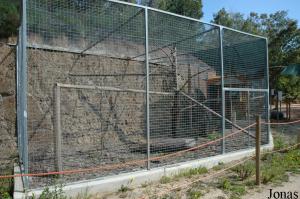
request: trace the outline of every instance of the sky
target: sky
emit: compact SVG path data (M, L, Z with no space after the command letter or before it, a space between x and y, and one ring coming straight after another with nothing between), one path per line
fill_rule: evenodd
M247 16L251 11L259 13L259 14L264 13L273 13L279 10L287 10L289 18L296 19L298 20L298 28L300 25L300 0L202 0L204 16L202 20L206 22L210 22L213 18L213 14L218 12L223 6L227 11L234 12L240 12Z

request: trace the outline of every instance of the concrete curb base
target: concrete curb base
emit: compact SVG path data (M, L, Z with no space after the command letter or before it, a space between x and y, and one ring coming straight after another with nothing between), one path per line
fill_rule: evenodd
M221 162L226 163L248 157L254 154L255 150L254 148L250 149L238 151L201 159L170 165L149 170L144 170L111 176L108 176L91 180L79 181L74 183L70 183L66 185L63 189L66 195L70 197L75 197L81 194L88 192L90 194L102 193L106 193L113 192L119 190L122 185L130 185L131 187L135 187L143 183L159 181L162 176L171 176L183 170L200 167L212 168L212 167L217 165ZM15 187L14 198L17 199L25 199L27 194L28 197L34 195L37 197L42 193L43 189L35 189L31 190L26 193L22 192L23 188L24 187L20 187L20 179L16 179ZM261 147L261 150L273 150L273 139L271 135L269 144ZM54 188L50 188L50 190Z

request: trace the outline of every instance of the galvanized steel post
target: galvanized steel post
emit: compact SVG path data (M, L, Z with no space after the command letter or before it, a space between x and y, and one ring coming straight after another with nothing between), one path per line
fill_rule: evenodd
M20 99L21 107L20 112L21 110L21 115L20 122L22 126L22 135L23 143L22 141L23 151L23 159L24 173L27 174L28 172L28 146L27 125L27 55L26 51L27 43L27 15L26 0L22 0L22 22L21 41L22 45L21 49L22 53L21 66L20 83L22 87L20 90ZM28 177L24 177L24 184L25 188L29 188Z
M18 146L19 162L22 162L22 152L21 148L22 146L21 139L20 116L20 56L21 52L20 50L21 44L20 43L21 28L19 27L18 39L16 49L16 80L17 80L16 84L16 88L17 100L16 105L17 103L17 126Z
M149 86L150 88L149 81L149 59L148 55L149 51L148 30L148 8L146 7L144 8L145 14L145 56L146 74L146 123L147 141L147 169L150 170L150 130L150 105Z
M260 153L261 137L261 118L262 117L258 116L256 118L256 185L260 185Z
M268 143L272 142L271 141L270 138L271 140L271 130L269 122L270 124L270 96L269 79L269 63L268 46L268 40L266 37L265 41L266 39L266 63L267 67L266 68L267 72L266 70L267 80L267 108L268 112L267 110L267 116L266 121L268 122L267 127L268 131L267 135Z
M221 70L221 81L222 101L222 109L221 113L222 117L222 138L223 136L222 143L222 153L224 154L226 152L225 149L225 115L225 98L224 81L224 65L223 48L223 27L221 26L219 26L219 32L220 48L220 52Z

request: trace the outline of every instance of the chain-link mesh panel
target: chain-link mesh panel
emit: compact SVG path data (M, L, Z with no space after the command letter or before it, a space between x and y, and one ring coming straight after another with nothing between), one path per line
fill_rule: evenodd
M225 135L232 133L247 127L251 125L256 122L256 117L260 114L262 123L261 126L261 138L262 144L268 144L268 127L264 123L268 122L267 92L238 91L226 91L225 94L225 113L226 119L230 120L233 123L226 122L225 129ZM255 146L256 126L253 126L245 130L232 137L225 139L226 152L234 151L249 148Z
M212 26L179 17L166 14L151 10L149 13L149 46L150 68L150 89L159 92L163 92L159 95L150 95L150 102L151 156L155 157L178 151L199 145L221 135L221 118L211 112L214 111L220 114L221 94L221 87L220 80L216 85L213 79L219 79L221 70L220 59L219 32L217 27ZM221 152L218 144L181 155L180 157L176 156L161 160L152 162L152 166L158 166L218 154Z
M260 110L265 120L267 116L266 92L227 92L222 100L222 70L220 36L223 35L224 79L225 87L267 89L266 40L225 29L221 35L220 27L158 11L153 9L106 1L28 0L27 6L28 66L28 122L29 172L33 173L91 168L92 172L60 176L59 180L63 183L138 170L146 169L148 140L150 146L150 157L156 159L151 161L150 168L216 155L222 153L222 141L197 149L178 154L182 150L193 148L222 136L222 101L225 101L225 116L230 122L226 122L224 134L246 126L253 122L255 110ZM226 151L233 151L253 146L253 138L247 134L254 133L252 128L226 140ZM30 188L54 184L57 178L53 177L31 177ZM147 60L149 64L149 90L147 91ZM267 133L264 128L263 143L267 143ZM148 113L146 100L147 92L150 97ZM150 140L147 139L147 126L150 130ZM146 41L148 41L148 56L146 56ZM236 139L244 141L236 146ZM149 115L150 124L147 124L147 112ZM132 161L139 162L135 164L124 164Z
M267 89L268 84L267 75L267 56L267 44L265 39L248 35L238 32L224 28L223 31L223 41L224 63L224 83L225 87L238 88L250 88Z
M54 171L58 169L67 170L98 167L104 165L113 165L135 160L145 159L146 150L145 115L145 54L134 60L129 58L145 52L145 17L144 10L136 7L102 1L87 1L83 4L78 4L74 1L54 1L28 0L28 36L29 44L34 47L28 50L28 123L29 145L29 172L43 172ZM130 166L120 169L113 169L101 170L87 174L75 174L71 176L65 176L59 180L65 182L96 177L144 168L145 164ZM31 178L31 187L47 185L55 182L54 178ZM61 84L59 98L57 98L55 91L57 83ZM61 127L56 127L58 119ZM88 86L98 87L92 89ZM59 105L60 111L56 112Z
M16 49L0 42L0 107L0 175L9 175L13 174L14 164L18 157L17 146L17 141L15 135L16 129L16 107L15 78L15 72ZM5 192L10 192L13 185L13 179L0 179L0 196Z

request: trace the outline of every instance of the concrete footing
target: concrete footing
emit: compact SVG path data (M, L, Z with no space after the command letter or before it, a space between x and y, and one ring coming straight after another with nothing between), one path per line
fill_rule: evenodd
M112 176L108 176L91 180L79 181L74 183L70 183L66 185L63 189L66 195L71 197L75 197L86 192L90 194L101 193L107 193L117 191L122 185L126 185L130 184L130 186L135 187L142 184L142 183L159 181L162 176L171 176L183 170L192 168L203 167L210 168L217 165L221 162L226 163L237 160L254 155L255 149L253 148L251 149L243 150L239 151L196 160L170 165L149 170L144 170L140 171L121 174ZM35 189L28 191L24 194L24 190L19 183L22 182L21 178L16 178L15 185L15 189L14 198L18 199L22 199L27 198L24 196L31 196L33 195L38 196L42 193L43 189ZM261 150L269 150L273 149L273 140L271 135L269 144L261 147Z
M25 199L25 192L22 179L21 177L15 177L14 180L14 189L13 198L16 199ZM19 174L21 174L21 170L19 166L16 163L14 166L14 175Z

